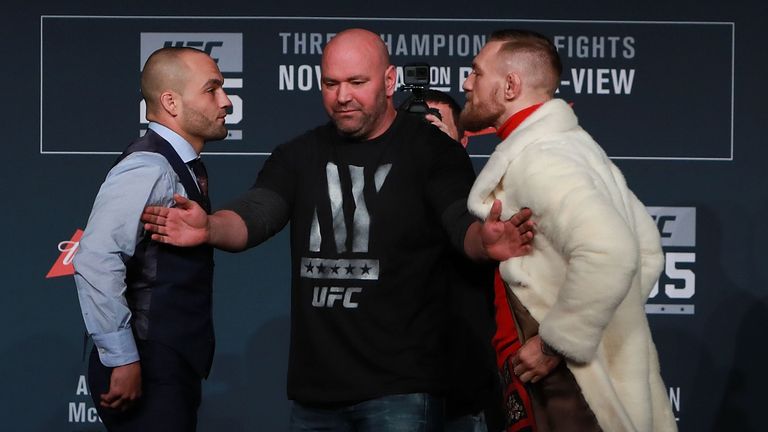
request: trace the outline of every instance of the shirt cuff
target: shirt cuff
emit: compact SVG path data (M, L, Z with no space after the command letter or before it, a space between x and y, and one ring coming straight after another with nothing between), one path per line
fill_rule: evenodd
M467 210L466 199L459 199L447 207L441 216L442 223L449 236L450 241L456 250L465 253L465 239L467 231L472 223L478 220Z
M115 332L96 335L92 335L93 340L98 352L102 364L107 367L115 367L124 365L135 362L139 360L139 355L131 329L123 329Z

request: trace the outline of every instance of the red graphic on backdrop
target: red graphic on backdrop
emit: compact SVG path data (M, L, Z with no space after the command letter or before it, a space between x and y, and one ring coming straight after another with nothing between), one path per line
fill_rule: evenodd
M487 127L487 128L474 132L469 131L465 131L464 134L465 137L478 136L486 135L491 134L495 134L497 130L493 127Z
M496 129L492 127L489 127L482 130L475 132L468 131L464 131L464 134L460 141L461 145L466 148L469 143L470 137L475 136L479 136L492 134L496 134Z
M72 238L68 241L61 241L58 245L58 249L61 253L57 260L46 276L46 278L50 278L73 275L74 273L74 269L72 265L72 261L79 246L79 242L83 234L82 229L77 229Z

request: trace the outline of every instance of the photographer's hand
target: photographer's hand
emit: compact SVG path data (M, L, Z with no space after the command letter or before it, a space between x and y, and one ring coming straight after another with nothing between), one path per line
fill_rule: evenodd
M452 135L451 131L445 123L441 121L438 117L432 114L426 114L425 119L445 133L455 139L458 139Z

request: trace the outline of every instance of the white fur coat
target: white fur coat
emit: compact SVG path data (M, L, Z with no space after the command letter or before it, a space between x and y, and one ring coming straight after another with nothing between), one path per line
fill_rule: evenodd
M527 256L508 260L500 264L500 273L512 291L540 324L540 336L568 359L567 364L604 431L675 432L676 426L666 389L659 373L659 364L644 310L644 304L662 269L663 259L658 231L643 205L628 188L622 174L593 139L581 128L571 108L562 100L554 99L542 105L496 147L472 188L468 202L470 210L482 219L486 217L494 199L502 200L502 219L508 218L522 207L532 208L537 228L533 252Z

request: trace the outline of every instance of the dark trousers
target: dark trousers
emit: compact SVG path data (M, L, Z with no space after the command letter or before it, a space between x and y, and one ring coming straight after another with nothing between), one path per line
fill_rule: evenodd
M109 432L195 432L197 421L197 413L201 397L201 379L186 361L173 350L156 342L136 340L141 362L142 384L142 396L129 410L122 412L100 406L100 395L108 392L112 368L106 367L100 362L96 348L91 353L88 374L89 388L99 415Z

